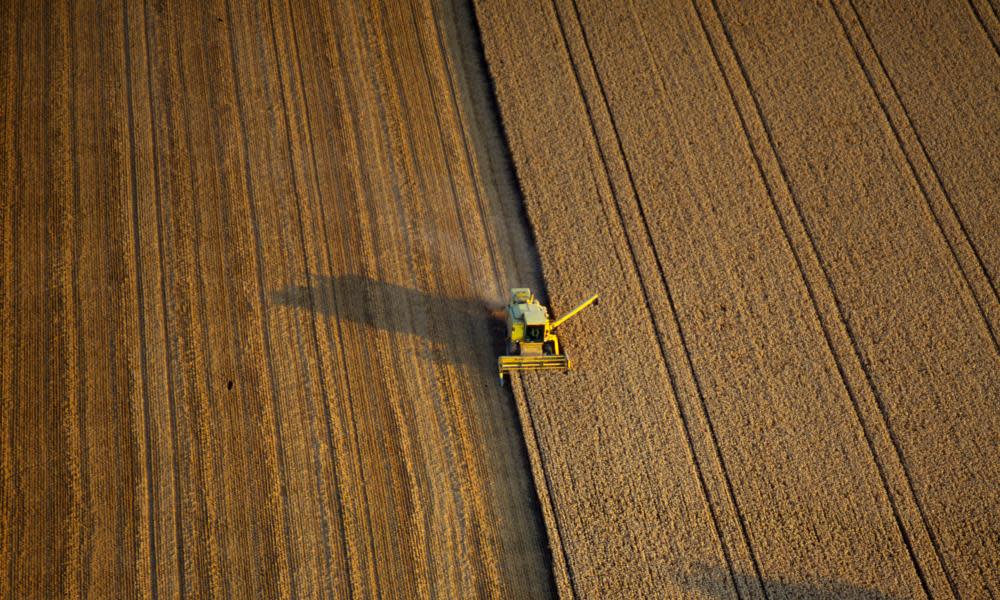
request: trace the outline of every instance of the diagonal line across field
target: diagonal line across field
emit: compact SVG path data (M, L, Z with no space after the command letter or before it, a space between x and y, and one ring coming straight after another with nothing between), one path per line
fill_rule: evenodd
M935 209L928 190L904 144L899 126L895 123L886 102L880 94L871 70L862 57L856 41L850 34L848 26L836 4L831 0L830 5L840 24L841 28L853 51L859 66L863 71L872 93L877 100L901 153L905 158L910 173L919 188L942 239L949 249L952 257L975 303L996 351L1000 355L1000 342L997 337L995 321L988 315L976 288L970 280L970 276L958 253L952 240L947 234L939 214ZM992 292L992 297L987 296L985 300L989 305L991 313L996 314L1000 308L997 304L998 298L994 284L986 271L979 254L969 239L964 227L958 219L959 226L965 238L965 245L969 246L978 264L974 274L983 278ZM944 194L953 219L957 219L953 204L937 177L939 187L934 190ZM887 79L893 92L893 98L898 104L899 98L895 91L891 79ZM899 104L905 119L909 120L905 107ZM864 25L858 20L859 25L864 33ZM876 61L881 65L877 53L875 53ZM931 162L930 169L937 175ZM882 74L888 77L882 66ZM916 134L911 125L909 131ZM927 160L925 152L921 158ZM922 147L918 136L917 143ZM852 8L852 12L856 17L856 12Z

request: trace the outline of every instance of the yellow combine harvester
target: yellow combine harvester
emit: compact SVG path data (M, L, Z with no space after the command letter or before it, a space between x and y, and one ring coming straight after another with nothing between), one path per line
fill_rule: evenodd
M591 304L597 302L598 294L594 295L558 320L551 321L547 308L539 303L529 288L512 288L510 303L506 306L507 324L507 355L498 357L498 368L501 386L507 373L521 371L561 370L565 372L571 369L571 363L567 355L563 353L557 337L554 332L556 328Z

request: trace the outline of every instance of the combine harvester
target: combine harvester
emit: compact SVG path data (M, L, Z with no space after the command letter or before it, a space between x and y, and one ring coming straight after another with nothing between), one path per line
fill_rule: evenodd
M594 295L558 320L551 321L547 308L539 303L529 288L512 288L510 303L506 306L507 336L507 355L498 357L498 368L501 386L505 375L512 372L529 371L559 370L565 372L572 368L569 358L561 349L558 338L554 333L555 329L588 306L598 301L598 294Z

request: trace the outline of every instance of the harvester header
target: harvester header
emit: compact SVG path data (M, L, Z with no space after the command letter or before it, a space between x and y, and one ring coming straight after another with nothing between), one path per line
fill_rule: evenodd
M506 307L507 335L507 354L498 358L498 372L502 384L507 373L521 371L561 370L565 372L573 368L569 358L562 350L555 329L590 305L596 303L600 297L595 294L557 320L551 320L547 308L539 303L529 288L512 288L510 301Z

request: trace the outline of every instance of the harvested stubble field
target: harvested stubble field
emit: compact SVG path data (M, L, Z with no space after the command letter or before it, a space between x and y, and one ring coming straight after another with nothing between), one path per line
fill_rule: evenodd
M742 2L738 0L564 0L512 3L475 0L477 17L510 148L556 313L593 291L604 295L600 309L566 325L565 337L580 371L571 377L525 376L517 386L517 399L532 424L528 435L559 588L565 596L757 598L992 598L1000 594L1000 148L1000 23L996 4L987 0Z
M351 597L546 596L554 581L515 405L495 381L496 337L487 312L511 284L539 285L534 252L500 134L470 5L462 2L253 2L214 0L207 2L3 2L0 6L0 290L0 566L0 598Z
M735 0L498 2L451 0L51 3L0 2L0 597L544 597L556 590L565 597L849 598L994 597L1000 593L1000 149L1000 21L993 0L749 2ZM596 291L604 301L564 327L576 374L514 377L511 396L495 384L494 355L502 345L493 314L511 284L542 289L541 271L557 314ZM513 180L480 47L481 35L519 182Z

